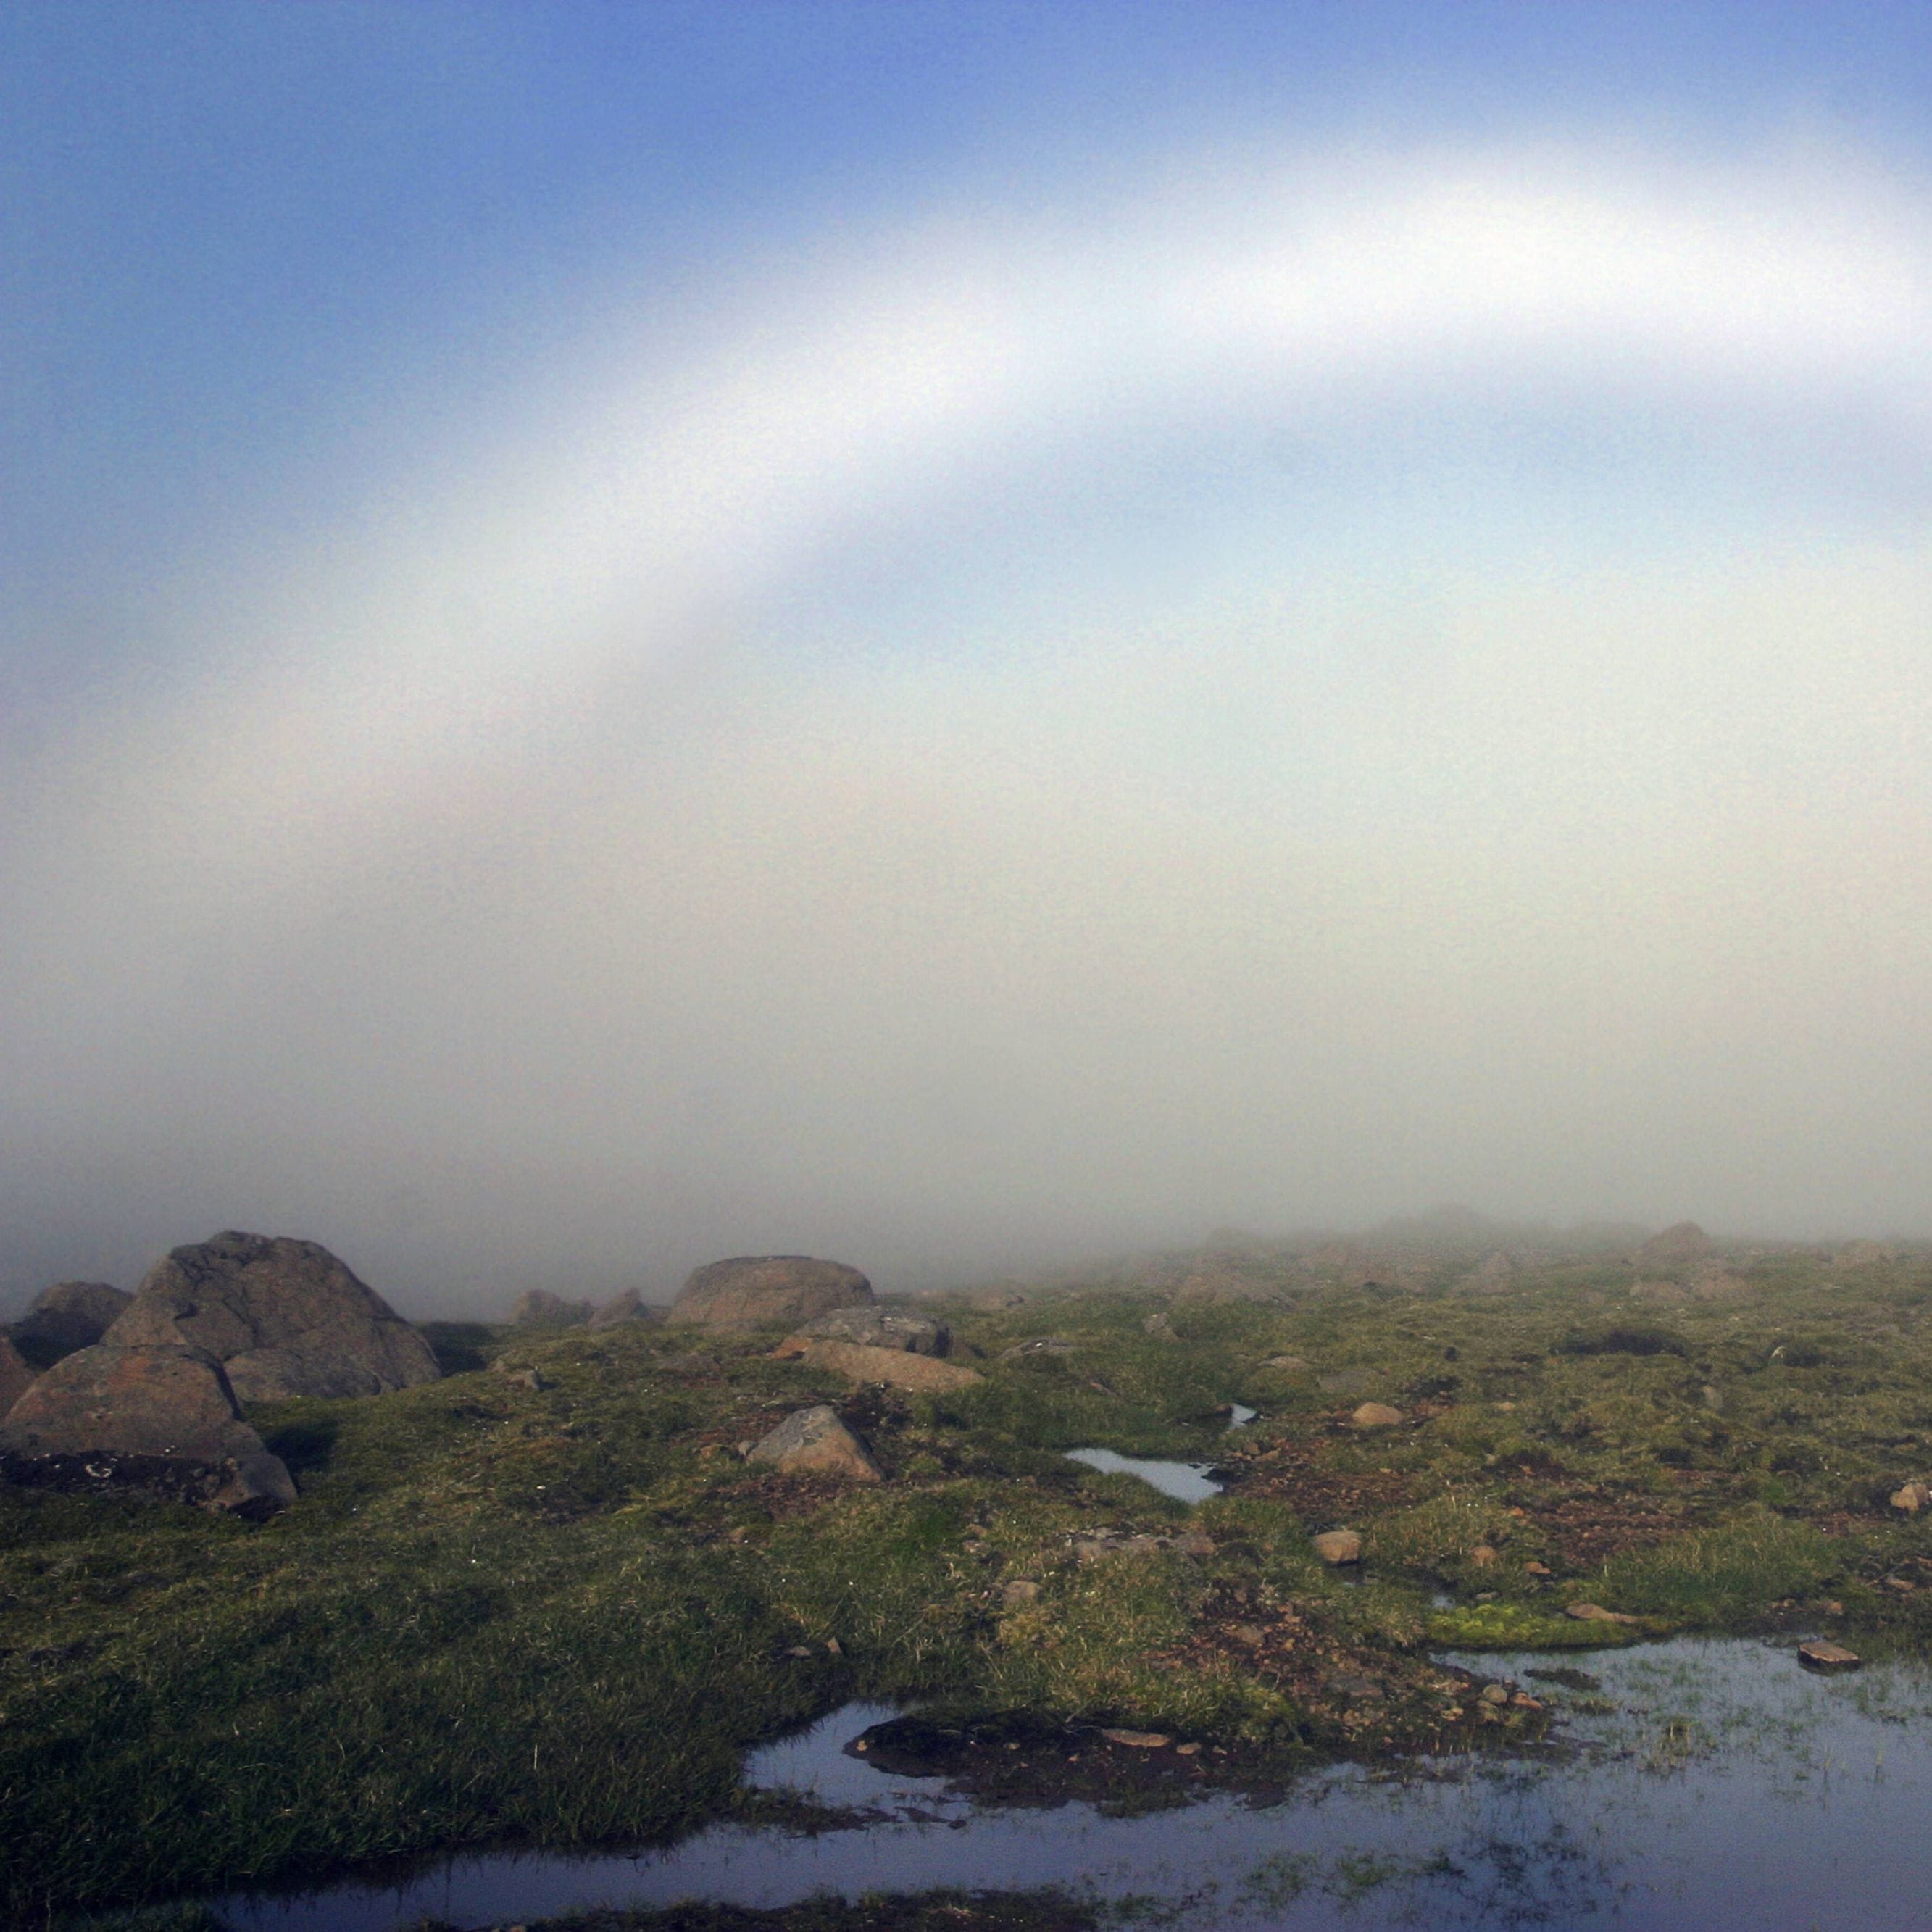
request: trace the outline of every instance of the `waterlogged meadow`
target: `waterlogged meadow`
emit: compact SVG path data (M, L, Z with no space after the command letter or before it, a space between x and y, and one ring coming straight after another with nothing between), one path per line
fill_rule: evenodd
M1720 1296L1659 1295L1607 1262L1554 1263L1478 1293L1450 1269L1385 1288L1283 1277L1264 1299L1186 1300L1167 1262L997 1307L940 1304L979 1385L941 1397L862 1388L770 1352L776 1340L642 1325L536 1337L482 1328L440 1333L448 1378L392 1396L251 1411L302 1490L295 1508L254 1527L165 1504L0 1490L0 1916L34 1924L220 1898L382 1869L393 1886L410 1862L488 1851L560 1876L522 1923L609 1898L660 1908L680 1895L617 1884L722 1832L778 1891L754 1896L692 1881L720 1911L790 1909L824 1880L850 1894L881 1886L805 1857L850 1834L788 1835L860 1801L746 1774L747 1753L865 1700L953 1738L920 1784L1040 1846L970 1864L980 1826L905 1826L926 1837L886 1890L952 1886L956 1915L990 1885L1038 1894L1004 1904L1072 1925L1143 1894L1175 1911L1201 1887L1154 1887L1129 1848L1104 1896L1081 1894L1063 1855L1118 1828L1186 1842L1221 1818L1278 1817L1283 1838L1254 1849L1255 1923L1319 1924L1336 1909L1473 1910L1506 1876L1471 1834L1522 1847L1521 1898L1649 1895L1586 1771L1667 1846L1696 1818L1898 1784L1930 1724L1916 1665L1932 1640L1932 1538L1888 1497L1932 1467L1932 1270L1914 1256L1843 1270L1788 1253L1741 1265ZM832 1401L870 1446L887 1480L863 1489L746 1463L739 1445L813 1401ZM1203 1466L1220 1491L1194 1506L1068 1457L1082 1447ZM1828 1682L1799 1672L1792 1646L1819 1634L1853 1646L1872 1667ZM1359 1564L1325 1562L1311 1538L1334 1528L1360 1535ZM1226 1871L1186 1910L1234 1912ZM1349 1817L1333 1841L1290 1820ZM1395 1410L1395 1423L1356 1421L1364 1401Z

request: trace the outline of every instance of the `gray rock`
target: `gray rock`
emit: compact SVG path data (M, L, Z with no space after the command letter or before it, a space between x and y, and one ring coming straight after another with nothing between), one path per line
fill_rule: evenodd
M31 1463L64 1458L105 1459L88 1473L145 1484L156 1479L155 1464L171 1476L181 1471L207 1472L201 1498L210 1508L253 1515L266 1514L294 1501L296 1492L286 1469L242 1418L235 1392L218 1360L206 1350L177 1346L121 1346L97 1344L68 1356L34 1382L0 1424L0 1453Z
M16 1342L25 1345L26 1354L47 1364L99 1341L134 1299L127 1292L104 1282L68 1281L43 1290L26 1316L11 1331Z
M944 1356L950 1348L950 1330L944 1324L874 1306L856 1306L835 1310L805 1323L791 1340L835 1340L867 1346L895 1349L932 1356Z
M723 1328L749 1328L782 1322L796 1325L838 1308L869 1306L874 1300L871 1284L862 1272L840 1263L801 1256L739 1257L711 1263L694 1270L671 1307L671 1318Z
M845 1426L830 1405L820 1405L795 1412L747 1451L747 1461L772 1463L781 1473L822 1473L871 1484L883 1481L883 1474L856 1436Z
M202 1244L178 1248L149 1270L130 1305L110 1330L106 1340L118 1346L201 1349L218 1360L240 1402L271 1401L299 1396L331 1398L374 1395L439 1379L440 1372L428 1343L336 1257L316 1243L230 1231Z

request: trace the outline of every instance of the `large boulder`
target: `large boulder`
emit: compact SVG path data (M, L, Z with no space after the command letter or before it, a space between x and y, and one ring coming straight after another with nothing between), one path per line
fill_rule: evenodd
M118 1346L202 1349L221 1364L236 1397L244 1403L295 1396L354 1397L386 1393L438 1379L440 1372L428 1342L340 1260L316 1243L230 1231L203 1243L176 1249L150 1270L106 1339Z
M1664 1269L1686 1267L1706 1259L1711 1253L1714 1245L1709 1236L1696 1222L1687 1220L1672 1225L1641 1244L1634 1258L1640 1265L1649 1264Z
M513 1308L509 1321L520 1328L560 1328L584 1325L590 1322L596 1311L595 1304L588 1300L570 1300L548 1290L532 1289L520 1297Z
M27 1316L11 1329L12 1337L29 1360L48 1366L62 1357L98 1342L133 1300L128 1292L102 1282L67 1281L45 1289L34 1300Z
M672 1319L698 1322L712 1328L749 1328L782 1322L795 1324L839 1308L870 1305L874 1298L868 1280L859 1270L840 1263L801 1256L764 1256L724 1259L698 1268L688 1279L670 1309Z
M35 1370L6 1336L0 1336L0 1420L3 1421L12 1407L35 1379Z
M201 1502L206 1507L250 1515L263 1515L294 1501L296 1491L285 1467L242 1420L235 1391L218 1359L204 1349L180 1346L120 1346L108 1342L68 1355L33 1382L0 1424L0 1459L10 1474L26 1480L78 1472L97 1482L121 1482Z

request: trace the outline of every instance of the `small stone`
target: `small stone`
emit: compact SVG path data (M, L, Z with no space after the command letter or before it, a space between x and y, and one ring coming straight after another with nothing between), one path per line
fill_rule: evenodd
M1103 1728L1100 1735L1108 1742L1126 1747L1145 1750L1165 1748L1172 1742L1171 1737L1166 1734L1121 1729Z
M1177 1744L1174 1748L1177 1755L1192 1756L1198 1754L1201 1747L1198 1742L1191 1741Z
M1813 1640L1799 1644L1796 1652L1801 1664L1810 1669L1827 1673L1854 1670L1860 1667L1862 1660L1857 1654L1838 1644L1824 1640Z
M1523 1564L1525 1574L1531 1576L1544 1578L1552 1576L1554 1574L1550 1567L1538 1560L1532 1559Z
M1036 1601L1040 1594L1040 1585L1034 1580L1020 1578L1010 1580L1004 1586L1002 1592L1003 1600L1007 1607L1015 1607Z
M1487 1544L1479 1544L1470 1551L1470 1561L1474 1567L1485 1569L1494 1567L1499 1560L1498 1552L1495 1547Z
M827 1653L834 1656L843 1655L842 1647L836 1637L826 1640L825 1648Z
M1262 1647L1266 1641L1264 1634L1259 1628L1251 1624L1239 1624L1232 1627L1229 1633L1234 1640L1247 1647L1256 1648Z
M1525 1692L1518 1690L1511 1696L1509 1701L1512 1707L1532 1712L1538 1712L1544 1708L1541 1701Z
M788 1648L785 1653L786 1656L796 1659L809 1659L813 1654L808 1647L802 1645L795 1645Z
M1319 1534L1312 1539L1312 1546L1318 1556L1324 1562L1334 1567L1358 1562L1361 1558L1363 1546L1361 1535L1351 1530L1334 1530Z
M1388 1404L1369 1400L1360 1404L1352 1412L1350 1418L1351 1425L1360 1430L1379 1429L1400 1425L1405 1419L1402 1412Z
M1624 1625L1634 1625L1640 1620L1634 1616L1613 1612L1589 1601L1574 1603L1566 1607L1565 1614L1571 1618L1580 1621L1605 1622Z

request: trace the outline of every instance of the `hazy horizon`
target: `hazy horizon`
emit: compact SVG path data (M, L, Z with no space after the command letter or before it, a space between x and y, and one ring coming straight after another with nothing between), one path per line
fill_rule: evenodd
M818 1252L908 1287L1199 1239L1212 1226L1358 1226L1452 1199L1508 1220L1622 1220L1790 1238L1916 1232L1932 1217L1932 20L1908 7L1396 5L123 6L82 4L0 15L0 177L8 182L0 440L0 1306L64 1276L131 1281L166 1248L233 1226L321 1240L411 1314L502 1307L523 1287L670 1292L692 1265L730 1252Z

